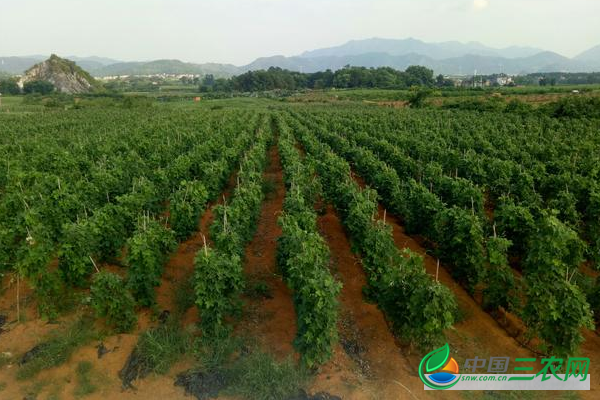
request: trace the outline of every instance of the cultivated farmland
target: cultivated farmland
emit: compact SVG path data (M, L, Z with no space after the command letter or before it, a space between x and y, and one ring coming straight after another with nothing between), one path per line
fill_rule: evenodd
M599 376L600 337L596 334L600 303L600 120L592 118L556 118L537 113L484 112L440 109L393 109L355 102L316 105L249 99L208 101L197 104L143 104L139 107L97 106L47 111L35 109L0 114L0 270L2 277L0 352L0 398L21 398L32 394L41 398L185 398L186 391L198 398L314 398L416 398L460 398L460 393L424 391L417 372L422 356L447 342L460 365L469 356L541 357L545 355L590 357L590 375ZM592 392L576 395L595 399L599 386L592 380ZM560 397L548 391L538 398Z

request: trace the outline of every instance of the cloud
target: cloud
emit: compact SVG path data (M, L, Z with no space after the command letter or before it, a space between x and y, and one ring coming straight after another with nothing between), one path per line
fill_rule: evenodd
M473 2L473 6L475 10L483 10L489 6L489 0L474 0Z

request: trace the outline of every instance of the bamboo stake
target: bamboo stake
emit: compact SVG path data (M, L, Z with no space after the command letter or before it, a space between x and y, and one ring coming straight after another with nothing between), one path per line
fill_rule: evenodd
M208 251L207 247L206 238L204 234L202 234L203 241L203 245L205 256L208 256Z
M17 273L17 315L17 322L20 322L20 275L21 274Z
M97 273L101 272L100 271L92 257L88 255L88 256L91 261L93 265L96 270Z
M384 209L383 221L384 225L386 223L386 219L387 211L388 210Z
M576 273L577 271L577 270L576 268L571 275L571 276L568 280L569 284Z
M439 268L440 264L439 259L437 259L436 270L436 274L435 278L436 282L439 282L438 278L439 274Z

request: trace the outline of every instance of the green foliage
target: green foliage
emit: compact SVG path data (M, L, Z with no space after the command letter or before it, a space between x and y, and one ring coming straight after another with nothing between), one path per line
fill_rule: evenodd
M128 332L133 328L137 321L137 316L135 312L135 302L132 295L127 289L121 277L109 272L103 271L95 274L91 288L91 305L95 312L97 317L106 318L108 324L112 325L120 333Z
M426 99L431 96L432 93L430 89L422 88L413 87L409 95L408 104L413 108L423 108L426 104Z
M567 274L572 273L577 270L583 259L583 251L584 245L582 241L578 238L577 233L564 224L556 217L555 213L544 211L541 216L537 224L535 235L531 237L528 248L528 252L523 264L524 269L526 273L542 275L559 279L563 278L568 279Z
M549 274L532 274L525 277L527 301L522 313L523 319L530 331L530 334L535 335L546 343L546 352L562 358L576 353L583 339L581 328L593 329L592 313L584 295L577 286L569 282Z
M338 303L337 298L342 285L334 279L329 271L329 249L317 229L317 218L314 208L314 202L319 192L319 186L313 179L314 171L311 164L303 162L294 146L294 141L289 133L286 125L278 118L278 123L280 134L279 147L287 190L284 206L285 213L279 218L278 222L282 229L282 235L278 240L278 264L294 296L298 328L295 344L302 355L302 359L305 365L312 368L327 361L331 357L333 348L337 340Z
M494 219L500 234L511 239L513 245L508 249L514 254L523 254L526 248L530 237L535 231L535 226L534 217L528 207L515 204L514 200L507 197L500 198L494 215Z
M600 118L600 98L596 96L569 96L561 98L558 102L549 104L547 108L553 117L564 118Z
M506 107L504 111L507 113L521 114L524 115L534 112L534 108L528 103L521 101L517 99L513 99L507 103Z
M121 250L125 243L130 230L127 219L125 208L112 204L107 204L100 209L90 218L91 228L95 240L94 247L94 254L98 261L110 261L119 256Z
M128 250L125 262L128 267L127 286L140 306L153 306L155 303L155 293L154 288L160 284L160 279L163 272L163 267L169 254L176 248L176 242L174 238L174 233L159 222L155 220L148 220L144 217L137 230L133 236L127 242L127 246Z
M331 357L333 347L337 341L337 326L338 306L337 297L342 285L335 280L328 271L329 257L329 252L322 238L316 231L305 231L298 225L298 221L293 216L283 215L279 220L283 232L281 237L278 241L278 253L279 265L283 272L289 287L294 291L294 299L298 321L297 337L295 343L308 367L312 367L325 362Z
M483 307L487 310L493 311L501 307L508 311L511 311L517 307L519 293L516 286L515 277L508 263L507 254L508 250L512 244L510 240L499 237L489 237L486 244L488 263L486 287L483 291Z
M555 212L543 211L537 224L536 231L529 243L528 252L523 264L525 275L527 302L523 310L523 318L531 332L544 341L549 351L560 356L574 354L582 341L581 328L592 327L592 314L584 293L570 280L577 271L582 260L583 244L575 232L558 220Z
M177 240L181 240L186 238L197 229L200 216L208 200L208 194L202 183L197 181L182 181L178 189L170 196L170 226L176 233Z
M211 75L207 75L200 86L200 92L248 92L282 90L319 89L338 88L342 89L357 88L380 88L391 89L408 88L414 86L433 86L435 82L432 70L421 66L409 66L404 72L388 67L371 68L352 66L346 66L335 71L328 70L312 73L304 73L282 69L277 67L271 67L267 70L250 71L228 79L215 79Z
M91 257L94 253L96 243L91 224L87 219L83 221L71 223L63 227L63 233L62 244L59 251L59 266L64 281L73 285L83 286L87 277L91 274L94 269L94 265Z
M436 229L439 234L439 240L438 244L441 258L452 264L452 275L458 280L464 283L469 290L473 290L476 285L484 279L485 273L483 242L483 230L478 218L476 216L465 210L454 207L443 211L436 216Z
M213 335L225 329L225 318L239 310L240 304L239 296L242 292L244 287L243 270L240 257L236 255L231 255L212 249L207 248L197 253L194 264L195 268L195 288L196 304L200 312L203 332L208 335Z
M37 80L33 81L26 82L23 86L23 92L26 94L36 94L47 95L55 91L55 85L50 82L41 80Z
M0 93L5 96L8 95L16 95L20 94L21 90L17 83L17 79L4 79L0 80Z
M34 276L30 277L30 282L32 285L36 296L39 314L44 318L49 320L53 320L58 317L60 312L66 311L69 307L69 302L73 300L74 293L67 291L59 275L56 271L52 272L46 269L41 271Z
M304 128L296 126L301 142L317 163L317 169L321 177L326 197L334 203L356 248L360 253L369 284L369 291L392 324L395 330L403 339L417 343L424 348L436 345L443 339L443 331L452 325L456 311L456 302L448 289L433 281L424 269L422 258L414 256L409 250L399 251L394 244L390 226L381 221L373 221L377 211L377 193L370 189L361 190L351 177L348 164L329 150L326 145L317 142L314 137ZM361 171L367 172L381 164L362 152L363 156L353 159ZM364 177L370 177L381 186L388 178L379 178L380 172L375 169L372 174L365 173Z
M245 245L253 236L260 211L260 206L264 198L262 187L262 171L266 164L266 151L271 135L270 130L267 126L267 118L262 119L256 143L245 155L238 174L238 184L234 191L230 204L219 205L213 208L214 221L210 228L211 237L215 244L214 249L210 249L206 246L197 253L195 260L194 286L197 306L200 311L203 334L211 336L220 335L228 330L226 318L236 313L240 307L240 295L243 291L245 283L243 274L242 259L244 255Z

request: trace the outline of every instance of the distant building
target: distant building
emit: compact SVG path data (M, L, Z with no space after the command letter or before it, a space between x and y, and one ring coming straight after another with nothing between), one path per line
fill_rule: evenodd
M505 86L513 83L513 77L505 74L499 74L497 75L493 75L490 79L491 85L496 86Z

